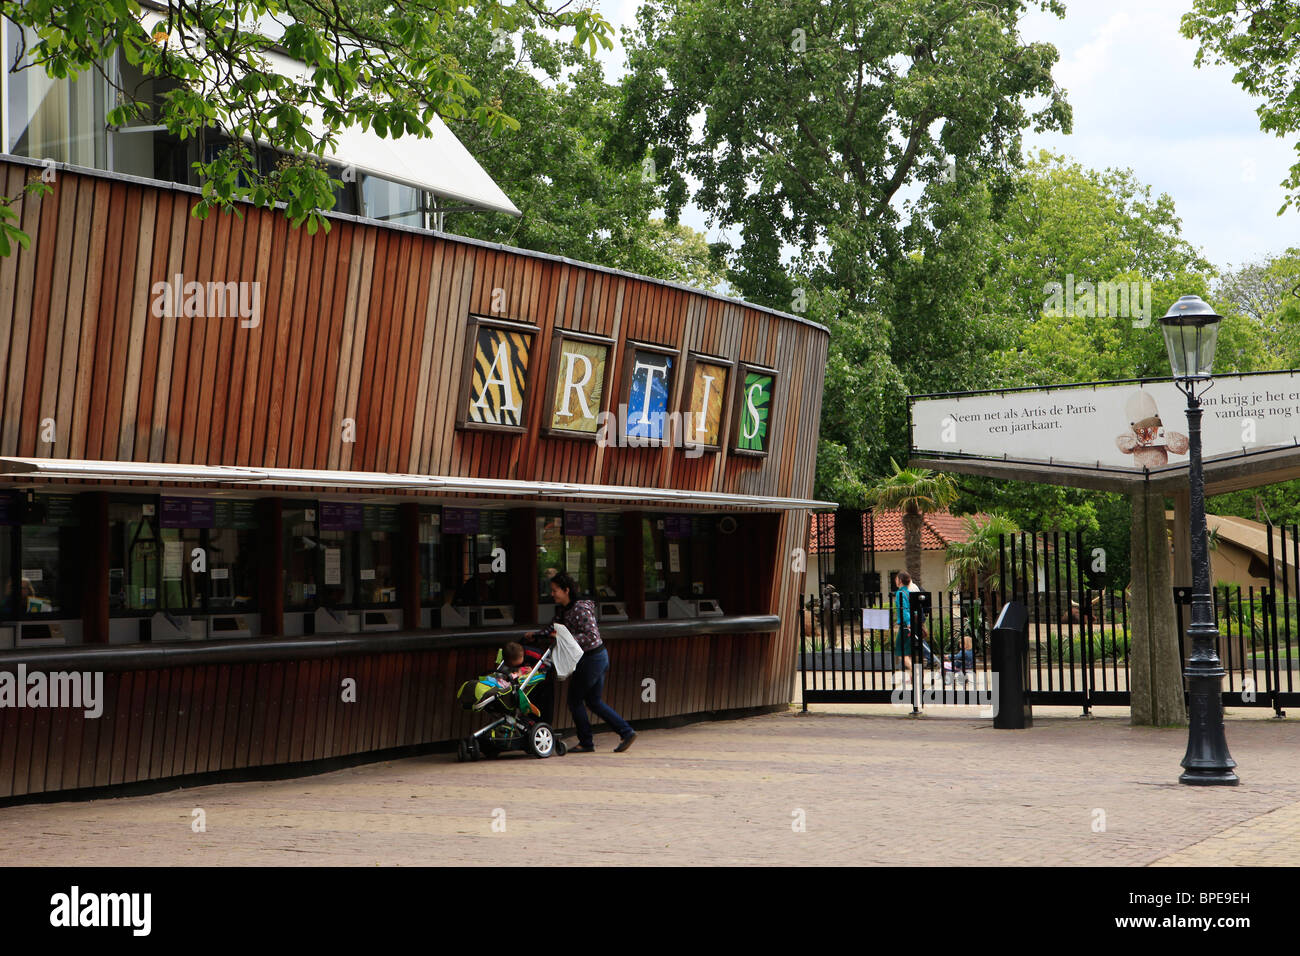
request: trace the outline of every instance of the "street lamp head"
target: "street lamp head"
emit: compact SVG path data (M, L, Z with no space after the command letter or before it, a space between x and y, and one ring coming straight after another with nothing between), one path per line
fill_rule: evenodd
M1219 326L1222 320L1199 296L1185 295L1176 301L1161 320L1162 328L1174 378L1181 383L1208 380L1211 376Z

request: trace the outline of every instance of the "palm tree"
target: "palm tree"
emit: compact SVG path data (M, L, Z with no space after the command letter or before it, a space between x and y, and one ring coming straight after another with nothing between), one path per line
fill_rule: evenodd
M992 579L997 572L1001 556L1001 538L1018 532L1019 528L1013 520L1005 516L996 513L987 515L982 523L976 516L966 516L967 540L950 542L946 549L947 560L962 591L980 595L982 607L986 618L992 614Z
M953 479L948 475L921 468L900 468L896 461L891 459L893 473L880 479L868 489L868 501L877 509L902 510L903 516L905 566L912 579L921 587L921 532L924 515L944 510L955 501L958 492Z

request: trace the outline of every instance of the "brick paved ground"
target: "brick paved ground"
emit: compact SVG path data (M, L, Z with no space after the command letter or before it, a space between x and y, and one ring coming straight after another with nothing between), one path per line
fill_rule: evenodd
M521 756L461 765L450 754L368 765L295 780L218 784L164 794L0 809L0 861L12 864L418 864L524 860L584 864L1134 864L1296 864L1300 852L1300 721L1231 720L1227 734L1244 783L1238 788L1196 789L1176 784L1186 731L1132 728L1125 718L1040 717L1030 731L995 731L988 720L836 712L790 713L643 732L631 752L612 754L613 735L598 735L601 752L539 761ZM206 811L206 833L191 832L191 811ZM493 831L494 811L504 811L505 833ZM795 811L804 813L806 833L792 829Z

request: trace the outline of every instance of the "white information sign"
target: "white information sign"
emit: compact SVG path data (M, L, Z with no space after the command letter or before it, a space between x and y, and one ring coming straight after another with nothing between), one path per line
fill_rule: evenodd
M1150 381L987 393L970 393L915 400L912 404L912 453L955 455L1039 464L1059 464L1115 470L1152 471L1186 465L1188 446L1185 397L1171 381ZM1202 441L1204 459L1239 456L1268 449L1300 444L1300 375L1294 372L1218 376L1203 397Z
M163 576L163 581L178 580L182 579L183 554L181 541L164 541Z
M341 549L335 548L326 548L324 555L324 583L328 586L332 585L336 586L341 583Z
M868 608L863 610L863 630L890 630L890 613L888 608L882 608L876 609Z

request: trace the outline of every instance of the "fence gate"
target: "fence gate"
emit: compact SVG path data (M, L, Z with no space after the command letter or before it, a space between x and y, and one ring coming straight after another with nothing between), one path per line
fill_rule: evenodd
M913 636L913 670L905 679L895 655L898 615L888 592L842 594L828 588L802 603L800 660L802 703L893 703L916 710L939 703L988 704L991 685L989 631L1004 600L1020 600L1028 609L1031 701L1039 704L1077 706L1086 714L1096 705L1130 705L1128 593L1122 587L1096 587L1095 557L1078 532L1028 532L1002 537L997 568L968 587L924 592L930 607L919 632ZM1224 707L1271 707L1281 717L1285 707L1300 704L1300 525L1268 526L1269 586L1215 586L1214 605L1220 634L1219 653L1225 670ZM1177 587L1173 593L1181 660L1185 663L1191 588Z

